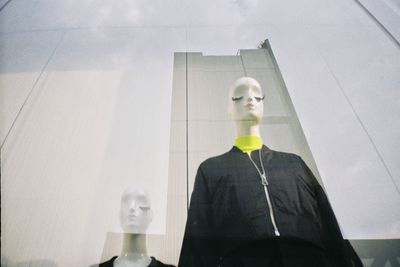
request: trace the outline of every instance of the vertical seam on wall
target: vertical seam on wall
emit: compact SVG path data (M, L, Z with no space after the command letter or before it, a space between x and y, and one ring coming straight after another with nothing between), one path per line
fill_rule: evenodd
M361 119L357 113L349 98L343 88L341 84L332 70L330 66L323 56L320 54L321 57L324 61L328 69L335 80L335 81L339 87L341 92L345 98L352 111L362 128L373 147L379 158L384 167L399 195L400 195L400 190L395 181L391 173L382 156L373 140Z
M5 2L0 8L0 12L12 1L10 0L9 0Z
M16 122L20 116L23 110L31 96L36 86L43 75L49 63L53 57L56 51L60 45L64 37L66 32L64 31L60 38L59 42L57 44L50 55L48 59L44 65L40 73L34 82L28 94L20 108L15 117L2 143L1 144L0 149L2 149L15 125Z
M358 0L354 0L360 7L360 8L364 10L364 11L378 26L397 46L399 49L400 47L400 43L390 32L367 8Z
M185 55L185 103L186 131L186 201L187 211L189 207L189 166L188 162L189 158L188 145L188 133L189 135L188 126L188 53L186 50Z
M240 55L240 50L238 51L242 66L244 74L244 76L248 77L247 76L247 74L243 59L241 53Z

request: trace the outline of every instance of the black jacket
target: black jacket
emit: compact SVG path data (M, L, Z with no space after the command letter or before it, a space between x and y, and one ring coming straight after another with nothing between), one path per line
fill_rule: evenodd
M280 236L275 235L266 195L260 176L248 155L235 147L225 154L208 159L199 166L191 199L179 263L179 267L251 266L363 266L349 244L344 241L335 217L324 191L310 170L298 155L274 151L263 145L261 155L268 182L267 186L273 213ZM261 170L258 150L251 153L252 159Z

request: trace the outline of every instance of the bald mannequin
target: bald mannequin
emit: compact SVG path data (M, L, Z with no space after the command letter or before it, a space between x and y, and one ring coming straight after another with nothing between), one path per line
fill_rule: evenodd
M242 77L235 81L229 90L229 103L228 108L236 128L236 136L235 145L228 152L206 159L199 165L190 202L183 243L178 267L294 267L304 267L361 266L359 259L350 259L335 216L323 189L301 157L295 154L272 150L263 144L260 134L260 129L264 108L264 95L260 84L252 77Z
M114 256L109 260L98 265L100 267L173 267L173 265L164 264L153 257L148 257L146 242L146 233L153 216L153 212L151 208L150 198L146 191L137 187L128 187L123 193L121 197L120 212L120 224L123 231L123 243L121 252L119 256Z
M134 187L128 187L123 193L121 197L120 216L120 225L124 232L123 237L123 244L121 254L115 259L114 264L115 267L148 267L152 259L147 255L146 234L148 227L151 222L153 214L150 203L150 197L143 189Z
M263 101L264 97L260 84L255 79L248 77L242 77L235 82L232 86L229 93L229 112L231 115L236 127L236 133L237 137L246 136L260 136L260 124L262 119L264 107Z

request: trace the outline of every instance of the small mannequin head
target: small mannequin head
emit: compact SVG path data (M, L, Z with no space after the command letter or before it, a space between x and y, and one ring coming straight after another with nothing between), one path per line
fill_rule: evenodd
M152 212L151 208L149 195L142 189L134 187L128 187L123 193L121 197L120 216L120 223L121 227L125 233L145 234L152 219Z
M259 124L262 118L264 105L263 103L264 97L260 84L254 79L250 77L242 77L235 81L230 89L229 99L230 103L229 107L232 117L235 122L244 122L254 124Z

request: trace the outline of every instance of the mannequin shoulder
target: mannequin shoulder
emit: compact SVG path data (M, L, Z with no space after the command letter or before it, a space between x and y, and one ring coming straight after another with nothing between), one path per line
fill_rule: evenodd
M279 160L289 162L301 162L302 160L300 156L294 153L278 151L274 150L270 150L271 155L272 159L277 160Z
M105 262L99 264L98 266L101 267L112 267L114 266L114 262L117 257L118 256L115 256L113 257L109 260Z
M218 169L225 166L227 167L233 164L238 161L236 161L234 155L231 154L233 153L227 152L222 154L205 159L199 166L199 169L201 169L205 171L209 170Z
M147 267L176 267L173 265L165 264L162 262L153 257L152 258L151 256L152 260L149 266Z

